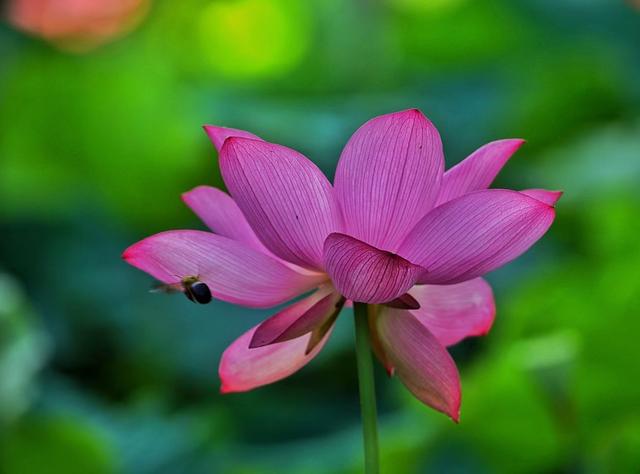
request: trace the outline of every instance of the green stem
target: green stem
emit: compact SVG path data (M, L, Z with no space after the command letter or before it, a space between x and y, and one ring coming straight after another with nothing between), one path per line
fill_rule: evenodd
M356 351L363 433L365 466L365 474L379 474L379 463L376 404L373 367L370 340L370 335L366 303L354 303Z

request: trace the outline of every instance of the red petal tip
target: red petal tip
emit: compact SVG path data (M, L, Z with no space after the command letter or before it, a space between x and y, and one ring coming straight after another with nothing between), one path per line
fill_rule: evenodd
M553 206L554 207L555 207L555 203L557 203L562 197L564 195L564 191L562 190L555 190L557 191L552 191L556 193L558 197L557 197L556 201Z
M542 202L547 206L550 208L555 210L556 205L559 200L560 200L564 193L564 191L551 191L551 193L556 195L557 196L555 199L553 203L548 203L541 201Z
M128 247L124 250L121 256L121 258L131 264L131 260L135 259L137 255L136 254L136 250L141 242L136 242Z
M515 138L517 139L512 139L514 143L514 153L526 143L526 140L519 138Z
M125 261L129 262L129 261L132 257L130 248L128 248L124 250L121 256L121 258Z
M454 423L458 424L460 423L461 401L461 394L459 391L458 396L455 405L451 413L448 413L449 416Z
M223 129L227 127L225 127L214 125L208 124L204 124L203 126L202 124L202 128L208 135L208 130L211 129Z
M398 115L402 114L406 117L408 117L412 115L416 116L420 118L424 118L427 120L429 120L420 109L416 108L411 108L398 112Z
M203 185L199 185L187 191L181 193L180 196L181 200L186 203L188 203L188 196L193 192L199 189L200 188L205 188L207 187Z

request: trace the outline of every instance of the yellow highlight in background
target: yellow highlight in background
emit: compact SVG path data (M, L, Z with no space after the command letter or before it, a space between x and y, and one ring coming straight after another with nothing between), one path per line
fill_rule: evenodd
M206 53L213 68L225 76L236 79L241 78L250 79L281 75L291 70L301 61L308 49L310 41L310 22L307 8L300 2L269 0L241 0L237 1L212 2L202 11L198 27L203 49Z

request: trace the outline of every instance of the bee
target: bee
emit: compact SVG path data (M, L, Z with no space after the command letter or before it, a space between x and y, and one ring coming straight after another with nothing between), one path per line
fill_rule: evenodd
M182 278L180 282L172 284L160 284L151 291L156 291L168 293L180 291L185 294L186 297L193 302L201 304L208 304L212 299L212 294L207 284L199 280L198 276L187 276Z

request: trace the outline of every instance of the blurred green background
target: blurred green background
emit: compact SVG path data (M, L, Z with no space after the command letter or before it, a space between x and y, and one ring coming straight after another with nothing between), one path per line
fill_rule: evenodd
M377 367L383 473L640 473L640 4L610 0L358 0L183 0L131 1L105 23L101 9L117 0L75 1L57 0L46 14L40 0L4 1L0 30L0 474L361 473L361 444L351 316L345 312L329 345L309 366L285 381L246 394L219 395L216 363L227 344L272 311L247 310L219 302L201 308L181 298L148 293L152 279L120 261L121 250L141 237L170 228L202 228L178 196L198 184L221 185L215 151L200 128L204 122L242 128L304 152L332 176L342 146L358 126L373 115L419 106L441 131L449 166L492 139L518 137L529 140L498 178L497 187L564 189L556 222L545 238L520 260L488 276L496 292L498 316L490 336L466 341L451 349L463 376L463 407L459 426L420 404Z

